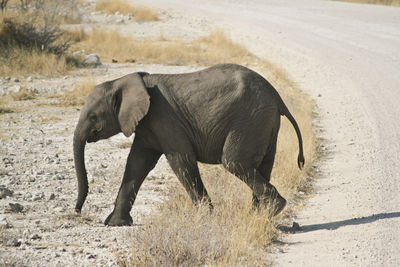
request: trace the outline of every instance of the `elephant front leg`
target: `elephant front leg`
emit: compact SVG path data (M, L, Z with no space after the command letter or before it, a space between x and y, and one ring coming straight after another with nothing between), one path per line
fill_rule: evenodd
M184 154L176 153L166 154L167 159L171 167L177 176L179 180L184 187L194 203L196 204L203 201L209 205L211 210L213 208L211 200L201 179L196 159L192 154L188 153Z
M127 162L125 171L122 182L115 204L114 210L107 218L104 223L105 225L116 226L131 225L133 221L130 215L130 211L140 187L148 173L153 169L161 155L161 153L144 147L140 144L140 141L135 141L132 146Z

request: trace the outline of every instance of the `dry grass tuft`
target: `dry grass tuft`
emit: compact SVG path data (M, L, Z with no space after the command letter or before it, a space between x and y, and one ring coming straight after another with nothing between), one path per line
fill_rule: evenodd
M370 4L382 5L393 6L400 6L400 0L335 0L333 1L351 2L355 3Z
M29 50L18 48L14 48L3 52L7 53L6 57L0 59L0 76L15 76L31 74L58 75L64 74L71 70L75 68L73 57L63 56L65 55L60 56L35 50Z
M85 100L92 90L94 88L95 84L93 79L89 79L81 82L77 84L73 90L67 91L63 94L59 96L60 100L59 105L64 106L80 106L84 105L85 101Z
M132 14L135 20L140 22L149 21L160 21L155 11L150 8L142 6L134 6L130 5L127 1L123 0L99 0L96 6L96 10L104 12L110 14L114 14L117 12L127 15L128 14Z
M268 261L265 257L264 247L277 237L273 221L267 209L254 210L251 205L251 195L249 190L242 185L238 183L237 179L226 174L225 179L214 179L215 172L216 167L209 168L203 168L203 176L211 189L210 194L214 201L215 207L211 213L207 204L202 204L195 207L181 188L172 190L168 201L160 205L160 209L157 215L147 217L144 221L145 227L133 233L132 250L127 253L131 256L120 256L120 266L203 266L207 265L216 266L265 266Z
M36 92L27 88L23 86L22 86L17 93L11 94L11 98L12 97L14 101L18 101L31 100L36 98Z

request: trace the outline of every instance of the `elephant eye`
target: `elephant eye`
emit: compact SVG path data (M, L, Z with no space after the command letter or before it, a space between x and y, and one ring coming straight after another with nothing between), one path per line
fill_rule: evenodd
M89 116L89 120L92 122L96 122L96 115L94 114L90 114Z

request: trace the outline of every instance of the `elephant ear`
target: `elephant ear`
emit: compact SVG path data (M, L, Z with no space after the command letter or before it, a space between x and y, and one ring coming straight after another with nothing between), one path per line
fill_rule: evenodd
M128 137L135 131L136 127L141 119L146 115L149 109L150 105L150 97L146 89L142 76L143 73L134 73L125 76L119 79L115 80L113 87L115 92L115 109L118 119L120 127L124 135Z

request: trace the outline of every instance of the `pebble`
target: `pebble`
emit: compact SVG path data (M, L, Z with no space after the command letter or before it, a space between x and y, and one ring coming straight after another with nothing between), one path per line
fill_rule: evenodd
M30 238L33 240L40 240L43 238L37 234L33 234Z
M15 78L14 77L13 82L20 82L19 78Z
M49 198L49 200L54 200L55 198L55 194L53 193L52 192Z
M5 197L10 197L12 196L14 192L13 191L9 189L4 186L0 186L0 199L7 198Z
M5 229L12 228L12 224L11 226L6 218L4 218L0 220L0 230L3 229Z
M33 79L30 75L27 79L28 82L32 82L33 80Z
M43 192L35 194L35 196L33 200L34 201L42 200L44 197L44 193Z
M9 203L9 211L18 213L23 211L24 207L21 204L17 203Z
M15 238L12 238L8 240L6 244L8 246L15 247L19 247L21 245L21 241L20 241Z

